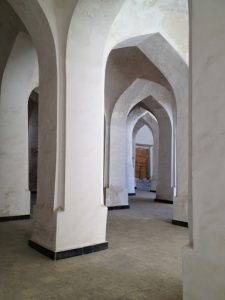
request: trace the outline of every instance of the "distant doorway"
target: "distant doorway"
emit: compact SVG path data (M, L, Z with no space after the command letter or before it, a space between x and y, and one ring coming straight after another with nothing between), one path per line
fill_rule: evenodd
M141 180L144 179L149 179L150 177L149 173L150 165L150 154L149 147L147 146L137 146L136 149L135 169L135 177Z

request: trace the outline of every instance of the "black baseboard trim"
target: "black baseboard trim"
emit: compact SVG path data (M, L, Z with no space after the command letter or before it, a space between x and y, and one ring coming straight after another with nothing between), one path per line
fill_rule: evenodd
M188 228L188 222L176 220L172 220L172 224L175 225L176 225Z
M156 190L150 190L150 192L155 193L156 193Z
M12 216L0 217L0 222L5 222L12 221L23 220L30 219L30 215L20 215L18 216Z
M153 201L167 204L173 204L173 200L170 200L158 199L157 198Z
M116 210L125 209L129 209L130 207L130 205L122 205L120 206L114 206L108 207L108 210Z
M29 241L28 243L30 247L36 250L42 254L48 257L53 260L59 260L67 258L69 258L77 256L84 255L100 251L108 249L108 242L106 242L90 246L88 246L80 248L68 250L65 251L55 252L44 247L30 240Z
M128 193L128 196L135 196L137 194L135 193Z

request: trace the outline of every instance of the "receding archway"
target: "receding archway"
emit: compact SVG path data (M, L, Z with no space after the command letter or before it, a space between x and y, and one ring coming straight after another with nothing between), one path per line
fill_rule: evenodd
M172 155L173 159L172 181L174 200L176 203L176 207L174 210L174 220L182 221L187 225L187 212L188 190L188 127L188 106L189 108L188 99L188 68L186 63L160 33L155 33L126 40L114 47L114 49L129 49L125 47L136 47L146 55L149 59L162 73L168 81L170 88L175 100L175 105L173 109L174 114L173 127Z
M111 120L110 133L110 156L109 179L109 187L106 191L106 204L109 206L115 206L128 205L128 194L126 186L125 154L126 152L126 127L127 117L131 109L138 103L146 99L151 95L158 101L160 105L166 108L170 117L169 117L172 121L172 112L171 105L173 97L167 89L157 83L142 79L137 79L119 98L114 108ZM168 191L163 197L167 196L171 197L169 190L171 190L171 179L167 185Z
M151 188L151 181L153 173L152 167L153 161L153 152L152 150L154 146L154 141L152 132L150 128L147 124L143 123L141 127L139 128L134 136L134 142L133 140L134 148L134 155L133 153L134 159L134 163L135 183L135 187L136 191L143 190L149 192L150 192Z
M129 114L127 120L127 134L126 157L126 162L127 166L126 168L127 184L128 194L135 194L135 176L134 178L135 170L135 155L134 142L137 132L142 126L146 124L150 129L152 131L154 143L153 157L154 157L152 165L152 171L151 190L156 192L156 188L158 180L158 162L159 140L159 132L158 123L156 119L152 114L141 107L135 107Z
M150 191L156 193L156 188L158 184L158 180L159 156L159 126L156 118L148 111L144 110L145 114L139 119L137 121L133 128L133 134L132 132L133 138L133 143L134 143L138 130L145 125L147 125L152 132L154 144L152 151L153 158L152 165L152 175L150 187ZM133 147L133 154L134 152L134 145Z
M6 65L2 80L1 90L0 113L0 137L1 153L5 153L0 158L0 173L1 217L28 217L30 214L30 194L28 184L28 100L31 92L38 84L38 64L36 51L28 34L20 32L15 41Z

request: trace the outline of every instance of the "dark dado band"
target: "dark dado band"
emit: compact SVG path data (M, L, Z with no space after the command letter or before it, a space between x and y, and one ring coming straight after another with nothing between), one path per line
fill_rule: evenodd
M108 249L108 242L106 242L94 245L84 247L80 248L67 250L65 251L55 252L44 247L30 240L29 241L29 246L37 251L53 260L58 260L73 257L88 254L104 250Z

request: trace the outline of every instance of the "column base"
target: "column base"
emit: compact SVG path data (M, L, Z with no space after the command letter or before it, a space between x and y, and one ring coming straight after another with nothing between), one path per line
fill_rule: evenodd
M106 198L105 205L108 207L120 206L124 206L129 205L128 198L128 190L125 188L121 186L110 186L110 187L106 189Z
M125 209L129 209L130 207L130 205L122 205L120 206L112 206L108 207L108 210L116 210Z
M172 223L174 225L176 225L188 228L188 222L184 221L174 220L173 218Z
M157 180L154 179L150 181L150 190L152 190L156 192L157 187L158 183L157 185Z
M173 204L173 200L169 200L159 199L157 198L153 201L167 204Z
M179 223L177 224L174 223L175 225L184 226L184 225L179 224L180 222L180 220L185 223L188 224L188 195L186 194L179 194L177 195L179 196L174 198L173 213L173 217L172 219L176 222L178 222ZM185 226L186 228L187 226L187 225Z
M158 185L156 189L156 199L161 201L157 201L160 202L161 202L162 199L162 202L166 203L173 204L173 189L170 187L166 186L162 186ZM168 201L170 202L167 202Z
M0 217L0 222L15 221L19 220L23 220L30 219L30 215L20 215L18 216L10 216Z
M94 245L84 247L75 249L72 249L64 251L56 252L48 249L30 240L29 241L28 243L30 247L36 250L42 254L48 257L53 260L58 260L73 257L88 254L104 250L108 249L108 242L106 242Z
M135 196L137 194L135 193L128 193L128 196Z

